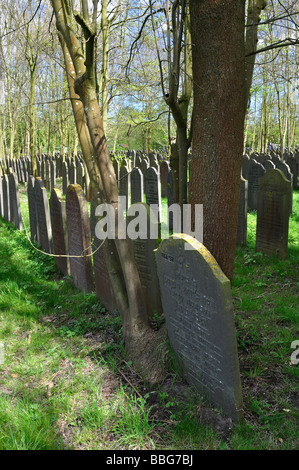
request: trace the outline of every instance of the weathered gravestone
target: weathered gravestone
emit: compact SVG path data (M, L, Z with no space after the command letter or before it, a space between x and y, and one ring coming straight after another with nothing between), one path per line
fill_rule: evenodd
M66 203L62 200L61 194L59 190L54 187L51 192L50 203L51 224L52 228L53 244L53 253L58 256L55 256L55 263L59 270L66 276L70 274L70 265L68 256L68 240L67 236L66 213Z
M237 421L242 418L243 412L242 395L238 359L236 336L232 303L230 282L224 274L211 254L199 241L185 234L179 234L162 241L156 253L157 266L165 318L169 340L174 351L181 363L186 379L196 387L200 393L205 393L215 405L233 420Z
M249 163L247 177L248 175L248 209L251 210L256 210L257 208L258 181L260 177L262 177L265 173L265 168L259 163L252 159Z
M149 167L146 171L144 175L144 181L145 191L146 203L151 207L155 214L157 218L159 223L161 222L161 194L159 176L157 171L154 167Z
M47 195L47 191L43 184L42 180L39 178L35 178L34 190L35 192L36 215L37 227L37 241L42 248L46 253L52 253L52 235L50 218L49 209L49 205Z
M278 169L272 169L267 172L259 181L257 216L256 241L256 250L264 253L267 255L278 254L281 259L287 258L288 238L288 232L291 196L291 182L287 180L282 171Z
M66 195L66 203L67 225L68 241L70 260L70 269L72 278L75 285L81 290L85 292L91 292L93 289L93 279L91 255L90 236L89 219L87 203L85 196L82 189L79 185L73 184L75 185L69 185Z
M17 178L15 173L10 173L8 177L9 183L9 187L10 209L10 219L17 229L22 230L22 219L20 206L20 202L18 185Z
M109 312L113 312L117 307L112 285L105 257L105 249L108 249L107 244L109 240L105 240L105 247L103 241L98 238L95 233L95 229L99 218L95 214L97 206L100 204L100 197L91 199L90 212L90 227L91 241L93 256L93 262L95 282L95 289L97 297Z
M247 241L247 211L248 189L248 181L241 177L240 190L240 194L239 211L238 215L237 238L237 245L242 246L246 245Z
M161 297L154 250L158 249L158 240L161 236L161 228L154 213L148 205L144 203L139 203L129 209L132 214L127 215L127 228L128 236L131 240L132 247L139 274L147 309L148 318L151 322L155 314L161 315L163 311L162 306ZM132 213L136 210L136 214Z
M143 202L144 194L143 175L140 169L136 167L132 169L131 176L131 204L134 204L139 202Z

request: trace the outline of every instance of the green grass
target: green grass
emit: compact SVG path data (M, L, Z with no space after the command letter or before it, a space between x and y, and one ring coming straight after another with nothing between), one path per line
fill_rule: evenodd
M0 219L0 340L4 345L4 363L0 365L0 450L103 449L197 450L204 449L226 450L257 449L290 450L298 448L298 366L291 364L291 342L298 340L299 236L298 225L299 191L294 194L294 209L290 222L288 259L284 261L255 252L255 235L256 213L248 213L248 242L246 248L237 248L232 293L233 297L245 415L244 422L233 426L230 421L224 418L178 376L173 373L159 386L152 388L142 381L125 355L122 339L122 327L118 312L108 313L94 294L84 294L74 287L69 278L62 278L56 269L53 259L33 250L24 234ZM21 203L23 217L27 227L29 223L26 194L21 187Z

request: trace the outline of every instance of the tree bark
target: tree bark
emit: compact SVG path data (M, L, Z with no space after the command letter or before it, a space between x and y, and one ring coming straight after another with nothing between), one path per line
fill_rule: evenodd
M191 163L191 176L189 184L189 203L194 204L203 204L203 243L214 256L227 277L232 281L236 243L240 180L242 159L245 110L245 71L244 36L245 0L228 0L224 3L219 0L190 0L191 32L193 52L193 78L194 94L192 158Z

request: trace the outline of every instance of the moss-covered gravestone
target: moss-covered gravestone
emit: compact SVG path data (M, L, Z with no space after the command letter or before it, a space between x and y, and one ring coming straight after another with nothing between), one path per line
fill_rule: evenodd
M242 419L242 397L233 311L231 296L231 287L230 282L226 277L209 251L197 240L185 234L177 234L169 239L163 240L156 252L157 267L161 292L163 309L166 321L168 336L173 349L181 363L186 379L197 388L199 392L207 395L214 405L235 421Z

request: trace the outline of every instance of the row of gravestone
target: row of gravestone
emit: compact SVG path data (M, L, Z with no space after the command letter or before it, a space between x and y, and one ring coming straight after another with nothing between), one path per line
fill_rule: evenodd
M257 215L256 238L256 250L267 255L278 255L282 259L287 258L289 223L289 218L292 208L292 182L286 178L284 173L279 168L272 168L263 172L257 181L256 202ZM240 196L237 233L237 245L246 245L247 239L247 225L248 195L249 182L242 177L241 179Z
M235 421L242 418L242 396L231 294L230 282L224 275L211 255L201 243L189 236L182 234L172 237L158 245L160 225L148 205L142 202L148 218L145 234L139 232L139 238L131 241L150 319L155 312L159 314L164 313L169 339L181 363L187 380L196 386L200 393L206 393L214 404ZM103 245L96 235L96 210L99 200L92 200L89 218L87 201L81 187L77 184L68 186L65 203L57 189L52 190L48 208L47 194L40 178L30 178L28 185L28 200L30 216L31 236L47 251L54 252L57 265L63 274L71 274L73 281L77 287L86 292L93 291L94 285L98 297L108 310L113 311L117 308L115 295L106 262L104 250L113 250L107 240ZM148 234L157 229L157 238L151 239ZM186 250L186 243L193 250ZM132 221L128 218L127 225Z
M158 247L159 225L147 204L143 204L148 214L149 222L146 234L139 234L139 239L131 241L150 318L154 312L164 313L170 342L181 362L187 379L197 387L199 391L207 393L214 403L233 419L238 421L242 416L242 397L231 295L230 284L211 255L202 244L190 237L181 234L164 241ZM101 246L100 240L94 235L97 221L95 209L99 201L92 201L89 218L87 202L81 187L77 184L68 186L65 203L57 189L53 188L49 203L46 190L41 179L30 177L28 183L28 198L31 238L41 246L45 251L56 255L56 264L64 275L71 274L74 284L87 293L95 288L99 298L111 312L116 308L116 301L103 250L111 247ZM278 210L283 209L281 213L289 215L288 205L290 201L290 184L279 169L271 169L259 180L258 208L258 225L260 233L275 232L278 219ZM2 178L2 183L8 179L9 188L17 187L16 177L12 174ZM148 237L152 224L158 224L158 237L152 240ZM273 238L280 240L281 236L278 230ZM260 244L264 242L262 235L259 240ZM194 249L186 250L185 244Z
M257 210L258 181L267 171L275 168L282 171L288 181L290 181L292 190L291 197L291 201L293 198L293 189L298 189L298 174L299 157L298 160L298 166L295 157L289 157L293 159L293 165L290 166L285 162L273 156L272 157L268 156L266 158L260 159L256 155L255 158L244 155L242 165L242 177L248 181L248 210ZM290 212L292 209L292 203L291 205ZM263 164L259 162L263 160Z
M17 229L22 230L22 220L20 206L20 202L18 185L17 176L11 172L7 175L0 176L0 214L6 221L14 224Z

